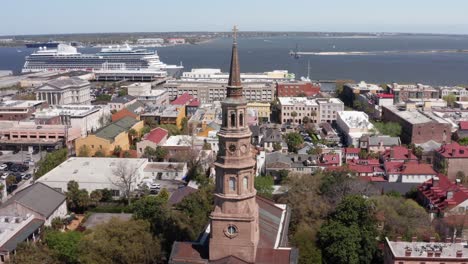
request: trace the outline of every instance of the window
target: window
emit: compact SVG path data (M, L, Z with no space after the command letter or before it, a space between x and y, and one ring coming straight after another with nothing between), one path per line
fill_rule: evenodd
M243 126L244 124L243 119L243 115L242 111L239 115L239 122L240 126Z
M243 179L243 189L246 190L248 189L248 178L246 175Z
M236 124L236 115L233 111L231 114L231 127L235 127L236 126L235 122Z
M231 191L235 191L236 187L236 179L233 177L232 176L229 180L229 190Z

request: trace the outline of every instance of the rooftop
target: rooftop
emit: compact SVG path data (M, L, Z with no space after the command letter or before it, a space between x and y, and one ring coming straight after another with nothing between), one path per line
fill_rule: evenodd
M337 113L339 117L348 127L353 128L365 129L370 130L374 128L373 124L370 122L367 114L363 112L359 111L338 111Z
M404 108L393 105L389 106L384 106L382 107L386 108L392 112L397 115L402 119L412 124L420 124L432 122L442 123L446 123L449 124L449 122L444 119L437 116L430 111L423 111L416 109L404 109Z
M314 106L318 106L317 102L313 99L309 99L305 97L278 97L278 101L279 100L281 105L284 106L293 106L297 105Z
M464 146L460 145L457 142L453 142L449 144L443 145L437 150L436 150L438 153L446 158L468 158L468 146Z
M445 175L439 174L438 176L431 179L425 182L418 186L419 192L429 201L432 208L443 212L446 208L452 208L464 202L468 199L468 189L462 185L455 182L451 182Z
M33 215L29 215L24 217L17 217L6 215L2 215L0 218L0 251L6 251L10 252L16 249L17 245L23 242L33 233L37 230L44 224L44 220L36 219Z
M76 181L80 184L88 183L95 184L107 183L116 177L113 171L120 163L122 163L129 167L136 168L143 167L148 162L147 159L123 158L104 158L82 157L71 157L49 172L36 181L46 184L49 182L60 182L67 183L72 180Z
M36 106L41 104L45 102L46 101L34 100L4 100L6 101L0 100L0 109L3 108L27 108Z
M41 118L57 116L65 115L73 117L84 117L96 112L100 110L102 106L92 105L59 105L55 106L51 106L35 112L34 115L37 118Z
M114 103L123 103L123 104L127 103L136 99L136 97L129 95L123 95L125 96L120 96L113 99L112 100L111 102Z
M130 117L125 117L121 119L119 119L119 120L99 129L95 134L98 137L106 139L112 141L114 140L116 136L125 131L127 131L140 121Z
M44 85L41 87L47 86L51 86L55 88L62 89L66 89L74 87L81 87L86 86L90 84L89 82L78 77L71 77L69 78L60 78L52 80L48 82Z
M395 241L390 241L386 237L386 242L390 249L394 257L429 258L436 258L434 257L428 257L428 252L432 252L432 253L439 252L441 256L436 259L443 260L440 258L447 259L457 259L457 252L462 252L464 257L458 257L458 259L462 260L467 260L468 254L467 250L462 243L458 243L432 242L417 242Z
M144 135L143 140L148 140L152 142L157 144L160 143L163 138L168 136L168 131L162 128L159 128L159 127L152 130L148 133Z
M13 203L17 203L34 211L47 218L61 205L62 205L66 198L64 194L40 182L36 182L36 183L25 188L19 191L4 203L0 208L0 212L3 210L1 209Z
M175 100L170 103L173 105L185 105L189 103L194 100L195 100L195 97L187 93L183 93L182 95L178 96Z

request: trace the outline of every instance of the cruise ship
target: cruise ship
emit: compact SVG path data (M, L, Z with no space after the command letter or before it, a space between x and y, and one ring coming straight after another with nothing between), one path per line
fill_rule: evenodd
M59 44L56 49L49 49L45 47L40 47L37 51L26 57L26 60L22 70L23 73L31 72L50 71L70 71L74 70L93 71L101 70L105 67L107 68L112 64L112 68L122 70L132 70L149 69L153 70L166 71L169 76L177 76L184 67L181 65L168 65L160 61L160 59L156 51L151 51L144 49L133 49L128 45L103 48L97 54L83 54L77 51L77 48L66 44Z

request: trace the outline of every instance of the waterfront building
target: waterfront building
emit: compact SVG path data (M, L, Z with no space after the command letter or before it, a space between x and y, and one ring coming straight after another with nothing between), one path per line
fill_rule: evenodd
M200 81L178 80L173 80L167 82L163 85L164 89L168 90L170 99L172 100L181 95L187 93L199 99L202 104L208 103L212 103L215 101L221 101L225 99L227 91L225 82ZM275 96L275 84L268 82L251 82L244 85L243 94L247 101L252 102L270 102L274 100Z
M313 83L309 81L290 81L286 82L276 82L277 92L277 96L280 97L309 97L314 96L320 93L320 84L316 83Z
M35 112L48 107L48 105L45 101L35 100L7 100L5 101L0 101L0 120L14 120L18 121L30 118Z
M407 103L406 107L388 106L383 106L382 117L383 122L394 122L399 123L402 129L401 138L402 143L407 144L421 144L431 140L440 143L451 143L451 137L452 125L446 120L436 115L430 111L422 111Z
M274 70L274 71L259 73L241 73L240 78L244 85L250 82L289 82L295 79L295 75L292 73L290 73L286 70ZM191 81L209 81L216 82L227 83L229 77L229 73L224 73L219 69L201 68L192 69L190 72L183 72L181 78L182 80Z
M60 105L77 104L81 104L85 105L91 103L90 87L90 83L87 81L77 77L72 77L63 79L59 78L48 82L42 86L36 89L36 100L42 100L46 101L50 105Z
M363 135L367 135L371 134L374 127L370 121L368 116L366 113L358 111L338 111L337 114L337 118L336 123L339 130L345 135L346 143L349 147L351 145L358 146L359 140Z
M391 93L394 94L394 103L396 104L402 102L406 102L410 99L418 99L419 101L423 101L426 99L440 99L440 94L439 90L433 87L428 85L419 84L406 84L402 85L402 84L393 83L386 86L390 94Z
M160 45L164 44L164 39L162 38L143 38L141 39L137 39L137 44L143 45L154 44L160 44Z
M468 101L468 91L465 87L453 86L440 86L435 89L438 89L440 92L440 98L443 98L448 95L454 95L456 99L456 101Z
M104 155L112 155L116 147L119 146L122 152L129 150L131 144L129 134L128 134L130 129L134 129L138 134L144 126L144 122L130 117L125 117L119 120L101 128L94 133L86 137L77 139L75 143L75 149L77 154L82 149L87 149L90 156L94 156L97 151L101 151Z
M226 99L222 104L222 127L218 134L220 147L215 165L216 177L214 196L215 209L210 216L210 224L205 233L197 242L174 242L169 260L170 264L183 263L285 263L292 264L297 263L297 250L288 247L287 236L289 212L286 204L276 204L269 200L256 196L256 191L254 186L255 170L255 162L251 149L251 133L246 123L247 103L243 96L238 59L236 37L234 37L229 81L228 82Z

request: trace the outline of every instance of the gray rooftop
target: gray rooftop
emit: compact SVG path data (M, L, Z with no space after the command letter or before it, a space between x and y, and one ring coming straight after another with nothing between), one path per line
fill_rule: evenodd
M1 208L5 207L13 203L18 203L36 212L45 217L49 217L66 199L65 195L42 183L38 182L18 192L12 197L3 204Z
M55 79L46 83L45 86L51 86L60 89L65 89L73 87L81 87L89 85L90 83L87 81L77 77L70 77L72 78Z
M401 145L400 139L399 137L381 136L370 136L369 139L369 145L372 146L378 146L381 142L383 145L384 146L397 146Z
M113 103L127 103L135 99L136 97L129 95L124 95L126 96L121 96L117 97L112 100Z
M114 140L116 136L125 131L127 131L137 123L141 121L135 119L131 117L125 117L121 119L102 128L98 130L95 134L98 137L106 139L113 141Z
M460 261L460 263L467 260L468 253L468 249L464 247L463 243L459 243L431 242L417 242L395 241L390 241L386 238L388 244L392 252L395 257L405 257L406 251L411 251L411 257L427 257L427 252L440 252L440 258L457 258L456 255L457 251L461 251L463 254L463 258L458 258Z
M415 109L406 110L393 105L389 106L384 106L384 108L386 108L391 111L402 119L403 119L412 124L420 124L432 122L443 123L450 123L445 120L433 114L432 111L423 111Z

